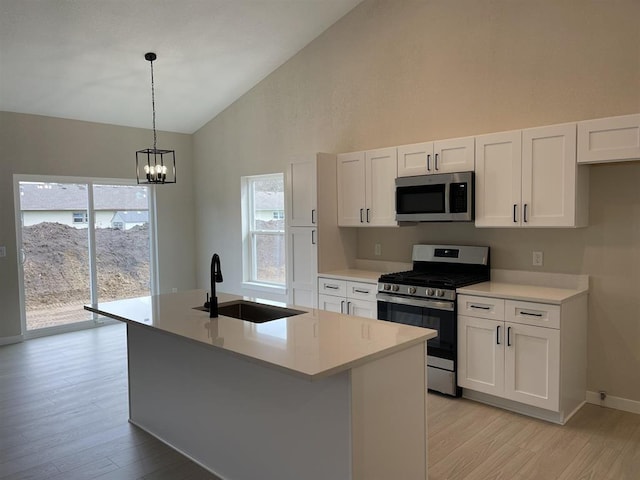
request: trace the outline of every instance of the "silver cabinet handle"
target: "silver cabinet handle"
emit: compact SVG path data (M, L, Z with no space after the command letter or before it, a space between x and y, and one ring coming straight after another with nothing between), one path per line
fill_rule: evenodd
M338 290L339 288L339 286L337 285L329 284L325 284L323 288L327 289Z
M370 210L368 207L366 210L366 222L369 223L370 223Z
M512 327L508 327L507 330L507 346L511 346L510 334L511 330Z
M525 202L523 212L523 220L526 224L528 222L527 217L527 206L528 206Z
M435 155L435 170L437 171L439 170L438 165L438 161L439 155L437 152Z
M362 207L360 210L360 223L363 223L363 216L364 210Z
M317 210L313 209L311 211L311 222L312 224L316 224L316 211Z
M347 311L346 313L350 315L352 314L351 311L351 302L347 301Z
M431 171L430 164L430 159L431 155L429 154L427 154L427 171Z
M517 209L517 204L514 204L513 207L513 222L516 223L517 223L516 215Z
M496 337L496 344L499 345L500 345L500 325L497 326Z
M340 313L345 313L344 310L345 302L343 299L341 302L341 306Z
M311 233L311 242L314 246L316 244L316 240L315 238L316 232L315 228Z
M368 294L371 292L368 290L358 289L354 289L352 290L356 293Z

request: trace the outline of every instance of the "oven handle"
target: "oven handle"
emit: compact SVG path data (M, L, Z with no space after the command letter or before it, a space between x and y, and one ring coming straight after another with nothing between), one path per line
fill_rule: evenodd
M444 301L430 300L411 298L382 293L378 293L376 296L377 300L382 302L399 304L420 307L436 309L437 310L454 311L455 307L455 302L451 301Z

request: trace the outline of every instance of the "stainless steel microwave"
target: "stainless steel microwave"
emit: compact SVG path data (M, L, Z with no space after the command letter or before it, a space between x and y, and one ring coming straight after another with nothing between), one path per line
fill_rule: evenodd
M460 172L456 173L400 177L396 179L396 221L401 222L425 222L474 221L474 172Z

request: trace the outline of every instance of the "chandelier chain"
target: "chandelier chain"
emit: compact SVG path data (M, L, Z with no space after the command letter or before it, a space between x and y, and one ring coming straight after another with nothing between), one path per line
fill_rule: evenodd
M157 148L156 122L155 101L154 83L153 66L153 60L150 61L151 67L151 73L152 107L152 113L153 135L153 149L156 150Z

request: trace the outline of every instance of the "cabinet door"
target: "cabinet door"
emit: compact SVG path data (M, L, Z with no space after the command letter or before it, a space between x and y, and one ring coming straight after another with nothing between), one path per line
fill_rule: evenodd
M433 142L414 144L401 146L397 148L397 177L423 175L427 174L434 170L433 157Z
M577 143L577 163L594 163L640 159L640 114L598 119L578 122Z
M346 313L346 300L344 297L340 297L323 294L318 294L318 308L322 310L339 313Z
M365 156L366 162L366 191L365 195L366 201L365 226L396 226L395 213L395 179L397 175L397 148L386 148L366 152Z
M377 302L347 298L348 313L351 315L363 317L368 318L377 319Z
M504 322L492 320L458 315L458 386L490 394L502 396L504 389Z
M288 199L289 209L287 221L289 226L314 226L317 222L316 163L316 159L314 155L312 158L300 158L293 161L289 164L287 175Z
M337 178L338 226L363 226L365 210L365 167L364 152L356 152L337 155Z
M289 302L295 305L305 306L315 309L316 293L317 263L317 229L310 227L290 227L288 231L288 258L287 275L288 273Z
M559 407L560 331L555 329L532 326L506 322L505 375L505 397L515 401L550 410L558 411Z
M464 138L443 140L434 142L434 156L433 169L431 173L445 173L456 172L473 171L475 166L475 137L466 137Z
M576 175L577 171L576 154L576 124L564 124L523 130L522 137L523 146L522 161L522 201L523 207L522 226L537 227L568 227L576 225Z
M521 155L522 149L521 130L484 135L476 137L475 198L476 202L475 211L475 227L488 227L519 226L521 218Z

